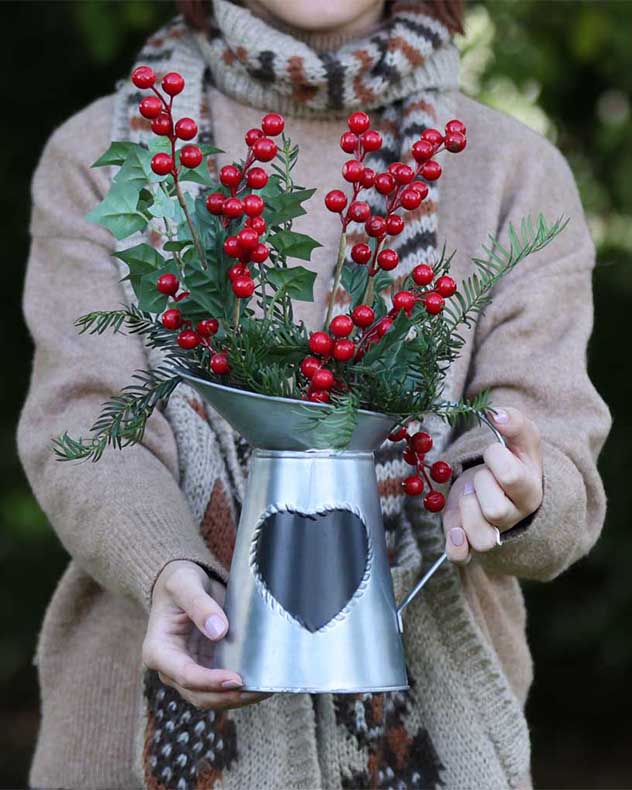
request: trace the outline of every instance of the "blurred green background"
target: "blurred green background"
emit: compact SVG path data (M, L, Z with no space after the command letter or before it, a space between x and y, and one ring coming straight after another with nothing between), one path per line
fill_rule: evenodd
M536 679L528 708L534 744L534 776L538 788L632 788L632 731L628 723L632 661L632 580L625 565L632 553L630 461L632 457L632 369L626 344L629 333L626 316L632 307L632 2L506 0L468 3L466 36L461 39L464 89L481 100L514 115L552 139L568 157L577 178L600 255L595 277L596 327L589 354L590 374L616 416L613 432L600 463L611 502L604 535L593 554L552 584L527 586L530 636L536 663ZM59 123L94 99L113 90L117 80L124 76L144 38L174 12L170 2L83 0L79 2L3 2L4 42L0 50L3 121L0 131L3 187L0 191L4 269L1 297L4 370L0 417L0 611L3 615L0 649L0 787L23 787L37 728L38 695L32 658L36 636L46 603L68 559L33 500L15 455L15 425L29 376L31 345L21 319L20 298L28 249L29 181L47 136ZM502 146L504 140L490 140L489 145Z

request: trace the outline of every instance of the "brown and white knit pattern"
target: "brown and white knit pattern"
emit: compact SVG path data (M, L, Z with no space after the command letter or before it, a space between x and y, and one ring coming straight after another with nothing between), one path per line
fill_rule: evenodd
M522 713L468 609L455 568L447 566L434 578L432 588L410 607L406 623L406 644L411 691L384 695L277 695L256 706L226 713L203 713L192 707L150 673L145 681L142 749L138 752L146 787L153 788L306 788L502 788L515 786L528 769L528 738ZM415 4L399 5L385 29L336 53L318 54L225 0L214 0L215 19L208 41L192 36L178 20L151 38L137 60L161 73L177 69L188 85L178 100L179 113L199 119L201 142L212 142L212 123L204 92L205 79L245 102L292 115L343 112L358 106L370 110L384 136L383 161L370 163L379 168L399 159L426 126L448 118L441 91L455 86L454 55L444 28L421 14ZM190 388L180 386L165 409L178 443L182 488L211 551L228 569L246 479L249 450L227 423L202 402ZM393 447L380 453L376 466L396 596L400 598L413 584L424 564L433 561L443 549L438 520L413 504L406 508L399 484L407 468ZM433 187L424 208L397 241L404 268L435 255L437 190ZM127 83L119 88L112 138L142 140L148 130L135 109L140 96ZM446 445L449 431L443 424L431 426L438 453ZM150 228L145 237L154 243L160 242L160 227ZM482 748L468 749L473 729ZM150 365L160 360L150 353Z

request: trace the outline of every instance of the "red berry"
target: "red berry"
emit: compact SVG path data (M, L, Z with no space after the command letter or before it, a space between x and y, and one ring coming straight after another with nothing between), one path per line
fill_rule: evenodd
M166 74L161 83L163 89L168 95L173 96L177 95L182 92L185 86L185 81L179 73L175 72L171 72Z
M465 135L466 133L466 126L460 121L455 119L448 122L445 127L446 133L459 133Z
M372 151L379 150L382 145L382 136L377 130L368 130L361 136L363 147L365 151Z
M166 329L175 330L179 328L182 324L182 315L180 309L171 308L164 312L161 319L163 325Z
M391 328L393 324L393 320L387 317L382 319L379 323L376 328L377 333L379 337L383 337Z
M206 198L206 206L208 211L213 214L220 215L223 213L223 208L225 200L225 196L221 193L215 192L213 193L209 193Z
M361 186L367 189L373 187L375 183L376 178L376 174L374 170L368 167L365 167L362 174L360 181Z
M406 447L403 453L403 460L408 464L416 467L418 463L418 456L416 452L410 447Z
M253 262L257 263L261 263L265 261L268 257L269 253L269 249L266 245L262 243L258 243L250 253L250 258Z
M454 279L447 275L443 275L436 281L435 286L436 291L443 297L448 298L452 296L457 291L457 285Z
M261 127L265 135L276 136L283 132L285 124L284 118L280 114L274 113L268 113L262 118Z
M377 263L383 270L390 271L397 267L399 263L399 255L395 250L389 249L384 249L377 255Z
M175 127L176 136L183 140L191 140L198 134L198 128L196 123L192 118L185 117L177 121Z
M359 222L364 222L370 217L370 208L367 202L361 201L355 201L351 203L348 212L348 216L352 221Z
M196 347L200 344L200 338L197 333L190 329L186 329L179 333L177 340L178 345L183 349L190 350Z
M311 378L312 386L317 389L328 390L334 385L334 376L332 372L325 368L320 368L314 372Z
M382 194L390 194L395 189L396 183L395 178L389 173L380 173L375 178L375 189Z
M260 161L265 162L271 161L277 155L277 145L270 138L262 137L255 141L252 147L252 151L255 158Z
M156 153L151 160L151 167L154 172L159 175L166 175L173 170L173 161L170 155L163 153Z
M414 268L412 272L412 278L417 285L424 286L429 284L433 281L434 273L432 267L426 264L420 264Z
M367 305L358 305L352 312L352 320L358 327L365 328L371 325L375 319L375 314L372 308Z
M243 211L243 205L241 200L234 197L232 197L225 200L223 208L223 214L231 219L236 218L242 215Z
M248 276L249 272L246 266L240 263L238 263L230 267L228 271L228 279L232 282L239 277Z
M408 312L412 310L416 302L416 297L411 291L400 291L393 296L393 305L394 309Z
M364 265L370 261L372 254L371 249L368 244L362 243L358 243L353 246L351 250L351 256L354 262Z
M314 390L310 392L308 397L310 401L324 403L328 403L330 399L329 392L326 390Z
M387 170L387 172L395 177L395 173L404 163L400 161L396 161L388 165Z
M403 480L402 487L405 493L410 496L419 496L423 491L423 487L424 487L422 479L416 475L412 475Z
M258 235L252 228L244 227L237 235L238 244L244 251L251 252L258 244Z
M427 312L433 315L440 313L443 309L445 304L444 299L439 293L433 291L424 296L424 305Z
M172 126L171 119L167 113L161 112L157 117L153 119L151 126L152 130L155 134L163 136L171 134Z
M180 160L183 166L190 169L194 169L200 165L203 159L203 155L201 149L195 145L185 145L180 151Z
M393 174L396 181L400 184L407 184L411 182L415 177L415 173L412 168L405 164L401 164L398 168L394 170Z
M422 166L421 175L425 178L430 181L434 181L438 179L441 175L442 169L439 163L434 160L429 160Z
M219 177L222 184L227 187L232 187L236 186L240 183L242 175L240 169L233 165L225 165L220 170Z
M312 333L308 341L308 345L311 352L320 356L326 356L330 355L333 346L333 342L329 335L322 331L317 331L319 332Z
M410 188L413 189L419 193L421 197L421 200L424 200L427 196L429 192L429 187L425 182L419 181L414 181L410 184Z
M247 216L252 217L259 216L263 211L265 207L263 199L258 195L251 194L243 198L244 211Z
M300 365L300 369L302 373L306 378L311 379L316 370L318 370L321 366L321 362L316 357L311 356L304 358Z
M265 232L267 227L266 222L264 218L260 216L256 216L254 217L249 217L246 221L246 226L251 227L260 237Z
M351 114L348 118L348 126L351 131L356 134L362 134L369 128L370 122L369 116L365 112L358 111Z
M419 454L426 454L432 449L433 445L432 437L427 432L421 431L414 434L410 439L410 445L415 452Z
M253 279L248 276L239 276L232 283L232 289L234 294L239 298L246 298L251 297L255 289L255 284Z
M265 187L268 181L269 177L266 171L259 167L253 167L247 171L246 179L248 187L252 189L261 189Z
M199 322L196 327L197 333L203 337L208 337L212 336L216 334L219 328L219 324L217 319L212 318L210 319L205 319Z
M336 337L340 338L343 337L348 337L354 329L354 324L352 318L347 315L338 315L332 319L329 328L330 333Z
M233 235L226 238L223 245L223 249L226 255L234 258L238 258L242 252L238 237Z
M332 212L337 213L341 213L347 205L347 198L341 190L333 190L326 194L325 201L326 207Z
M140 89L147 89L152 87L157 79L153 69L147 66L140 66L133 71L131 78L134 85Z
M352 132L346 132L341 135L340 141L340 146L342 150L346 153L354 153L357 147L359 140L358 136Z
M348 361L353 358L355 351L355 344L350 339L341 339L334 342L333 355L334 359L344 362Z
M441 484L448 482L450 480L452 473L452 467L446 462L442 461L438 461L431 465L430 473L433 480Z
M401 205L404 209L411 210L418 208L422 201L422 197L420 193L417 189L411 187L404 190L400 196L400 201Z
M369 218L365 224L365 229L367 234L372 237L382 236L386 231L386 220L382 217L378 215L374 215Z
M388 435L388 439L392 442L399 442L407 438L408 434L407 428L405 426L401 426L392 432Z
M435 491L430 491L424 498L424 504L427 510L431 512L439 512L445 507L445 497L441 492Z
M157 290L161 293L169 296L173 296L177 293L179 286L178 278L173 273L167 273L160 276L157 281Z
M467 141L465 136L458 132L451 132L446 135L445 142L445 148L452 153L459 153L466 147Z
M263 137L263 131L258 128L251 128L246 132L245 137L245 141L249 148L253 146L257 139Z
M211 371L217 375L226 375L230 370L227 354L221 352L212 355L210 362Z
M393 236L397 235L403 231L404 227L404 220L400 215L396 214L389 214L386 220L386 230L389 235Z
M162 102L155 96L147 96L142 99L139 104L139 110L142 116L149 119L153 119L158 117L162 111Z
M362 173L364 168L362 162L355 160L349 160L343 164L342 172L343 178L347 181L352 183L357 182L361 179Z
M423 131L421 137L421 138L428 141L435 147L441 144L443 140L443 136L439 130L432 128L430 128Z
M412 154L414 158L418 163L422 163L431 158L434 152L434 147L428 140L422 139L415 142L412 147Z

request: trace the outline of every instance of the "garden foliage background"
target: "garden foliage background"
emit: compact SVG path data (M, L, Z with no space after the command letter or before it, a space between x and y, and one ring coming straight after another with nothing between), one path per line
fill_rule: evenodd
M599 252L599 265L595 275L596 327L589 354L591 376L615 414L614 428L600 464L611 501L604 535L593 554L551 585L527 585L531 640L538 672L528 708L534 741L534 776L539 787L592 788L632 787L632 731L628 723L631 698L629 676L632 669L632 583L627 566L632 553L630 462L632 458L632 368L629 349L632 291L632 3L628 0L504 0L468 3L466 36L460 40L463 56L463 86L467 93L516 116L553 140L568 157L578 181ZM4 121L0 129L2 160L1 210L3 267L0 282L3 382L0 392L0 701L0 787L23 787L37 727L37 690L31 657L43 610L68 559L32 498L15 454L15 425L29 377L31 344L21 319L20 300L28 247L29 181L47 136L59 123L94 99L113 90L116 81L127 74L131 59L146 36L174 12L170 2L79 0L75 2L3 2L1 9L4 34L0 87ZM503 139L489 139L489 145L503 146ZM559 309L564 309L564 291L559 294Z

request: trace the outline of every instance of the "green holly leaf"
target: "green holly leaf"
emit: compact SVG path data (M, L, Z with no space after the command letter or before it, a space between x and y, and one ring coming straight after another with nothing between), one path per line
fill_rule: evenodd
M128 183L114 183L103 201L87 214L86 218L90 221L103 225L118 239L123 239L145 228L147 220L137 208L139 197L138 190Z
M300 266L284 269L270 269L267 274L267 280L278 289L285 291L289 297L302 301L312 302L314 298L313 295L313 287L317 274Z
M358 265L354 263L345 265L342 270L341 283L343 287L351 297L352 307L353 308L360 304L368 283L368 267L363 265Z
M303 215L307 213L302 204L311 198L317 189L301 189L291 192L283 192L277 195L273 195L264 199L266 203L266 209L264 216L270 227L277 226Z
M137 274L144 274L152 270L161 269L165 266L165 260L161 254L153 247L145 243L141 243L130 248L114 253L114 255L124 261L128 266L131 276Z
M136 143L125 141L116 141L111 143L107 151L92 164L91 167L118 166L123 165L128 155L133 149L143 147Z
M400 311L397 316L392 326L379 342L372 345L365 355L362 361L362 367L370 366L376 363L383 369L395 366L398 362L397 357L400 350L410 329L410 320L404 311Z
M165 178L154 173L151 167L152 152L140 146L137 146L130 150L123 164L113 180L113 184L123 184L131 186L139 190L148 184Z
M313 250L322 245L309 236L304 234L288 230L282 230L272 235L269 239L270 243L277 249L279 253L287 257L293 257L309 261Z
M180 204L175 196L169 197L162 188L158 187L154 195L154 201L148 210L151 216L158 218L165 218L177 223L184 222L184 216Z

